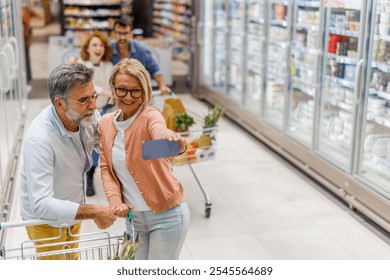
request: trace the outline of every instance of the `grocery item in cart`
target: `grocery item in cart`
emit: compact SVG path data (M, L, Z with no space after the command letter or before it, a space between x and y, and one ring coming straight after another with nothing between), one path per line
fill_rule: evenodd
M176 115L179 114L186 113L186 111L180 99L176 98L168 98L164 100L164 105L162 110L162 114L166 123L168 128L172 130L175 130L176 126Z

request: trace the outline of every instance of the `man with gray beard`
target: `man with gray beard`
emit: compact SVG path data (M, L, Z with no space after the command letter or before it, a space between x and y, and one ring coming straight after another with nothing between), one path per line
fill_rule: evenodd
M49 224L26 227L27 233L36 246L37 253L51 253L50 259L64 259L64 255L57 255L53 251L62 250L64 245L54 245L54 243L62 243L69 242L68 248L73 249L78 247L77 235L80 231L81 224L80 220L93 219L96 225L101 229L109 227L116 219L113 209L105 205L91 205L85 204L86 178L85 174L92 165L92 149L99 149L99 141L97 131L97 122L100 115L96 109L96 101L97 95L93 83L93 70L80 64L72 65L63 64L55 68L49 76L48 81L48 88L51 104L43 110L32 122L25 136L21 175L20 210L23 220L38 219L53 220ZM78 259L77 253L66 253L65 259ZM65 223L69 226L69 230L60 226Z

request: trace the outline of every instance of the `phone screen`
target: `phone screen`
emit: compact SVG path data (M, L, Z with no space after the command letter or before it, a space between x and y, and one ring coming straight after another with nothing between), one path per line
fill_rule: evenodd
M165 139L160 139L156 140L147 140L142 142L142 151L143 159L152 159L176 156L180 153L180 143L177 141L169 141Z

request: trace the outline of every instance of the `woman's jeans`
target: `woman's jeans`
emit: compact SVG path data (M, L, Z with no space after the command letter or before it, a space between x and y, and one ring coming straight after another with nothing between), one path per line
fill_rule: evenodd
M133 212L133 221L135 233L139 235L139 240L140 244L136 253L135 259L140 260L175 260L179 258L180 252L190 225L190 213L187 201L183 201L182 203L172 208L162 212L155 213L151 211ZM126 219L126 225L128 233L131 230L129 221Z

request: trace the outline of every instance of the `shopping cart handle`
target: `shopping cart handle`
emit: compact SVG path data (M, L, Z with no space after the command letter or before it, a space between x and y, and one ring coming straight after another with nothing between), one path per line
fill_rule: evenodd
M133 219L133 215L131 210L128 210L128 216L129 220L132 220Z
M163 95L160 90L153 90L152 92L152 96L161 96ZM173 91L170 91L167 95L171 96L175 95Z
M55 223L58 221L52 220L37 219L33 219L31 220L26 220L14 222L6 222L0 223L0 230L7 228L23 227L28 226L32 226L46 224ZM60 226L64 227L68 226L68 222L64 222L60 224L62 225Z
M55 223L59 222L54 220L34 219L30 219L32 220L27 220L12 222L6 222L0 223L0 230L8 228L22 227L39 225L46 224ZM128 210L128 216L129 220L132 220L133 219L133 215L131 210ZM62 222L61 225L63 227L67 227L69 224L66 222Z

